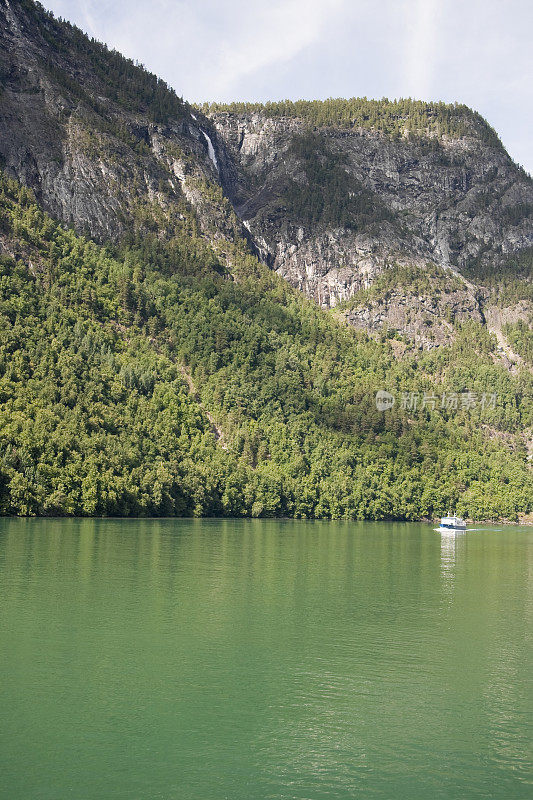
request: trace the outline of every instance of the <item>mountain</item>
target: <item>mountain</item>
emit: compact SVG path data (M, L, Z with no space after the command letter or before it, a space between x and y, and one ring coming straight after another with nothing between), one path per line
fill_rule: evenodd
M444 513L450 505L477 518L512 517L532 511L533 494L529 452L533 419L531 366L531 180L511 160L486 122L464 107L364 100L193 108L152 74L27 0L0 0L0 421L0 508L7 514L191 514L412 519ZM392 409L379 410L374 399L381 389L397 399Z
M0 11L2 17L0 71L2 86L0 159L7 172L34 189L38 200L48 212L101 241L118 239L131 232L134 216L172 210L177 213L184 202L200 207L199 222L207 224L207 209L211 208L213 228L217 234L233 237L241 227L223 210L219 195L210 202L216 171L209 158L206 137L211 129L208 119L192 116L192 109L160 80L65 23L60 23L37 4L2 0Z
M464 106L403 101L331 100L320 102L214 105L205 107L231 160L221 159L223 184L236 210L255 239L261 257L293 285L315 299L324 309L341 305L341 312L351 323L370 331L397 329L417 346L430 347L447 342L454 336L448 321L472 318L485 322L500 336L495 306L504 304L504 318L513 323L530 323L530 313L521 300L530 299L533 273L533 181L511 160L495 133L481 117ZM442 291L418 295L417 284L428 272L428 264ZM379 296L376 290L380 284L400 283L400 296ZM368 287L374 284L372 309L366 307ZM451 273L459 272L462 279L458 286ZM376 285L376 281L386 270L389 274Z
M463 106L403 101L396 102L353 99L292 103L214 105L205 107L233 158L222 180L235 207L257 240L262 242L265 260L290 281L328 308L350 297L355 289L367 286L377 273L394 264L434 264L461 271L467 278L488 278L515 271L515 261L533 248L533 182L508 156L495 133L481 117Z

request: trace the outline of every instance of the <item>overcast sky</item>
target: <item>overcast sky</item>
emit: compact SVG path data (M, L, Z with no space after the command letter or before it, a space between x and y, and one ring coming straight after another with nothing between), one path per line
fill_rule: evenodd
M533 173L533 0L260 0L43 0L44 5L110 46L139 61L165 79L182 96L191 102L244 100L311 99L358 96L460 101L480 111L495 128L513 158Z

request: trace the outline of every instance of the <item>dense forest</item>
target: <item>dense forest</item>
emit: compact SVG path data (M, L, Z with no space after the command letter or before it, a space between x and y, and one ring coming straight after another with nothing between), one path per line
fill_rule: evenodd
M324 137L312 131L308 131L302 135L293 135L288 150L289 155L295 155L301 165L302 175L299 181L293 179L289 180L280 199L283 208L297 221L307 225L320 226L332 225L357 231L367 228L373 224L394 220L394 214L382 203L377 195L364 187L354 177L348 178L345 157L332 151Z
M533 320L530 314L530 320L528 325L523 319L513 324L507 323L503 328L504 333L511 346L529 365L533 366L533 327L532 329Z
M55 222L40 209L30 191L3 176L0 183L0 416L0 508L3 513L36 514L297 516L305 518L417 518L445 513L450 506L477 518L508 517L533 510L533 481L521 432L533 423L531 374L524 369L515 378L492 359L495 343L483 326L472 323L458 329L454 346L398 359L391 339L375 341L326 315L236 244L225 242L226 260L211 246L176 227L167 240L138 227L121 245L102 247ZM378 389L388 389L399 399L391 411L377 411L374 397ZM207 410L221 433L221 439L206 415ZM445 394L457 402L439 402Z

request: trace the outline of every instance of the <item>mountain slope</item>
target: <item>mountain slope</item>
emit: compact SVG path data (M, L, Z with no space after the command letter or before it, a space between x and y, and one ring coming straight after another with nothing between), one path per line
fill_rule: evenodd
M235 282L199 267L195 276L176 258L172 274L164 275L158 264L158 254L130 248L119 256L65 230L39 210L29 192L4 178L0 185L2 268L0 315L0 444L0 506L6 513L294 515L308 517L412 518L442 513L451 504L478 517L513 516L530 508L533 486L521 433L532 425L531 382L525 374L516 380L491 360L492 346L481 326L467 326L453 350L397 362L393 344L377 344L336 323L249 256L235 254ZM378 388L429 396L438 393L498 392L497 404L442 409L439 405L377 412L373 399ZM198 388L203 407L191 396L181 375L184 368ZM224 448L214 435L203 408L207 408L224 434Z
M255 238L262 243L263 256L278 272L326 307L332 307L369 284L381 270L396 263L424 266L428 262L460 270L473 279L491 283L507 275L532 278L533 216L533 182L509 157L493 131L478 115L463 106L401 101L332 100L308 103L251 104L215 105L205 107L233 158L232 171L221 176L231 198Z
M0 78L2 91L0 107L0 162L11 176L32 188L45 209L57 217L100 240L118 240L131 233L140 217L160 223L161 211L177 220L186 214L189 225L207 229L213 235L232 238L247 233L217 192L217 171L209 155L208 140L211 125L200 112L196 113L159 79L65 23L60 23L31 0L19 3L0 0ZM199 212L192 223L190 211L196 207Z
M443 513L451 506L479 518L509 517L531 510L533 487L528 458L532 422L531 375L524 362L508 368L488 331L480 289L441 266L426 270L424 232L401 231L387 194L357 178L344 180L349 157L327 143L315 165L309 155L326 134L285 114L282 125L294 124L296 133L271 151L274 175L283 181L282 157L295 181L286 185L285 212L262 201L252 169L244 168L228 140L200 110L191 108L153 76L27 1L0 0L1 36L0 150L3 168L0 184L0 509L5 513L289 515L303 517L415 518ZM292 230L302 215L313 220L302 240L312 247L342 223L341 240L366 236L377 252L387 237L403 236L407 254L404 272L384 257L367 274L378 302L391 294L391 279L400 299L452 294L458 307L454 321L435 313L451 332L430 351L413 349L406 338L380 324L371 339L343 320L355 321L353 307L340 307L338 320L273 272L267 236ZM504 334L513 326L513 343L527 355L527 324L502 313L493 321ZM381 388L396 394L393 410L378 411L374 397ZM301 163L317 191L298 189ZM479 140L509 163L488 132ZM421 322L413 322L416 338L428 312L422 300ZM243 203L257 208L253 221L243 213Z
M533 255L533 181L511 161L494 132L481 117L465 107L407 101L333 100L329 101L204 107L208 117L181 100L161 81L66 23L60 23L29 0L15 4L0 0L0 77L2 85L0 159L9 175L30 186L49 213L100 239L121 239L138 229L161 226L161 211L179 221L181 215L208 239L245 239L258 255L290 282L328 309L350 299L375 281L379 273L398 264L423 269L430 263L460 271L473 280L477 290L454 302L460 319L478 305L497 298L503 282L511 285L510 301L531 297ZM446 319L450 308L441 302L436 314ZM429 346L424 327L417 326L418 339Z

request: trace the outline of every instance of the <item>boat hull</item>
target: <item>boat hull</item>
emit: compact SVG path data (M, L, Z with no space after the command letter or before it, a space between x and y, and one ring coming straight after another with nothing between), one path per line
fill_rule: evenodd
M449 532L464 532L466 529L466 524L464 520L460 517L456 515L449 515L449 516L441 518L440 522L439 531L444 533Z

